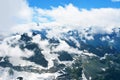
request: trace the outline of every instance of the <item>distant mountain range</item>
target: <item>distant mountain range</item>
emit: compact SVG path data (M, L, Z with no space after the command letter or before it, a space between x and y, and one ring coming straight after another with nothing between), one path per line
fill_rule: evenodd
M63 27L63 29L51 28L30 29L29 31L18 33L16 33L4 38L0 37L0 79L5 80L14 80L18 78L18 80L119 80L120 78L120 28L113 28L110 33L104 32L95 32L93 28L91 27L83 29L68 29Z

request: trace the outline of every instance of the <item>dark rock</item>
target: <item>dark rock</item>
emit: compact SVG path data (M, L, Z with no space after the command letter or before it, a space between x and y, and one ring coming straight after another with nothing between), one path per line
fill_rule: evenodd
M74 59L72 57L69 53L65 51L58 52L59 56L58 57L60 61L72 61Z

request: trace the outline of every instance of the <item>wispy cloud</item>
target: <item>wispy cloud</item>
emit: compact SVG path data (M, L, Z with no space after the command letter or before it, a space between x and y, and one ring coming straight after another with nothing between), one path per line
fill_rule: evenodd
M112 2L120 2L120 0L112 0Z

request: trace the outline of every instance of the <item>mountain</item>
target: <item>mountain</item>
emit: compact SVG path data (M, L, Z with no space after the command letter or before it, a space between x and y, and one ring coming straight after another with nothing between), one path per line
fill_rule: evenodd
M5 80L16 80L14 79L23 80L119 80L120 78L120 28L112 28L110 33L105 32L99 32L95 31L93 27L86 28L82 29L81 28L77 29L72 29L64 27L60 28L55 28L49 27L51 28L46 28L42 27L44 28L29 29L28 31L20 32L12 34L9 36L4 38L3 41L1 38L0 49L0 79Z

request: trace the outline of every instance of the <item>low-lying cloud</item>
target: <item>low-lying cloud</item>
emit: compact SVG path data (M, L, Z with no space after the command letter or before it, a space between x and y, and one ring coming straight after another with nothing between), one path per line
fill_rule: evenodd
M120 8L94 8L89 10L85 9L80 9L76 7L72 4L67 5L63 6L53 7L51 9L47 9L37 8L29 7L27 1L23 0L13 0L11 3L11 0L2 0L4 1L0 1L0 32L10 31L8 30L14 27L12 26L16 27L15 29L17 29L17 27L18 25L32 23L34 22L42 24L53 25L53 23L65 26L79 26L83 27L83 28L92 26L106 28L110 29L111 28L116 27L120 27ZM23 27L22 29L24 29Z

